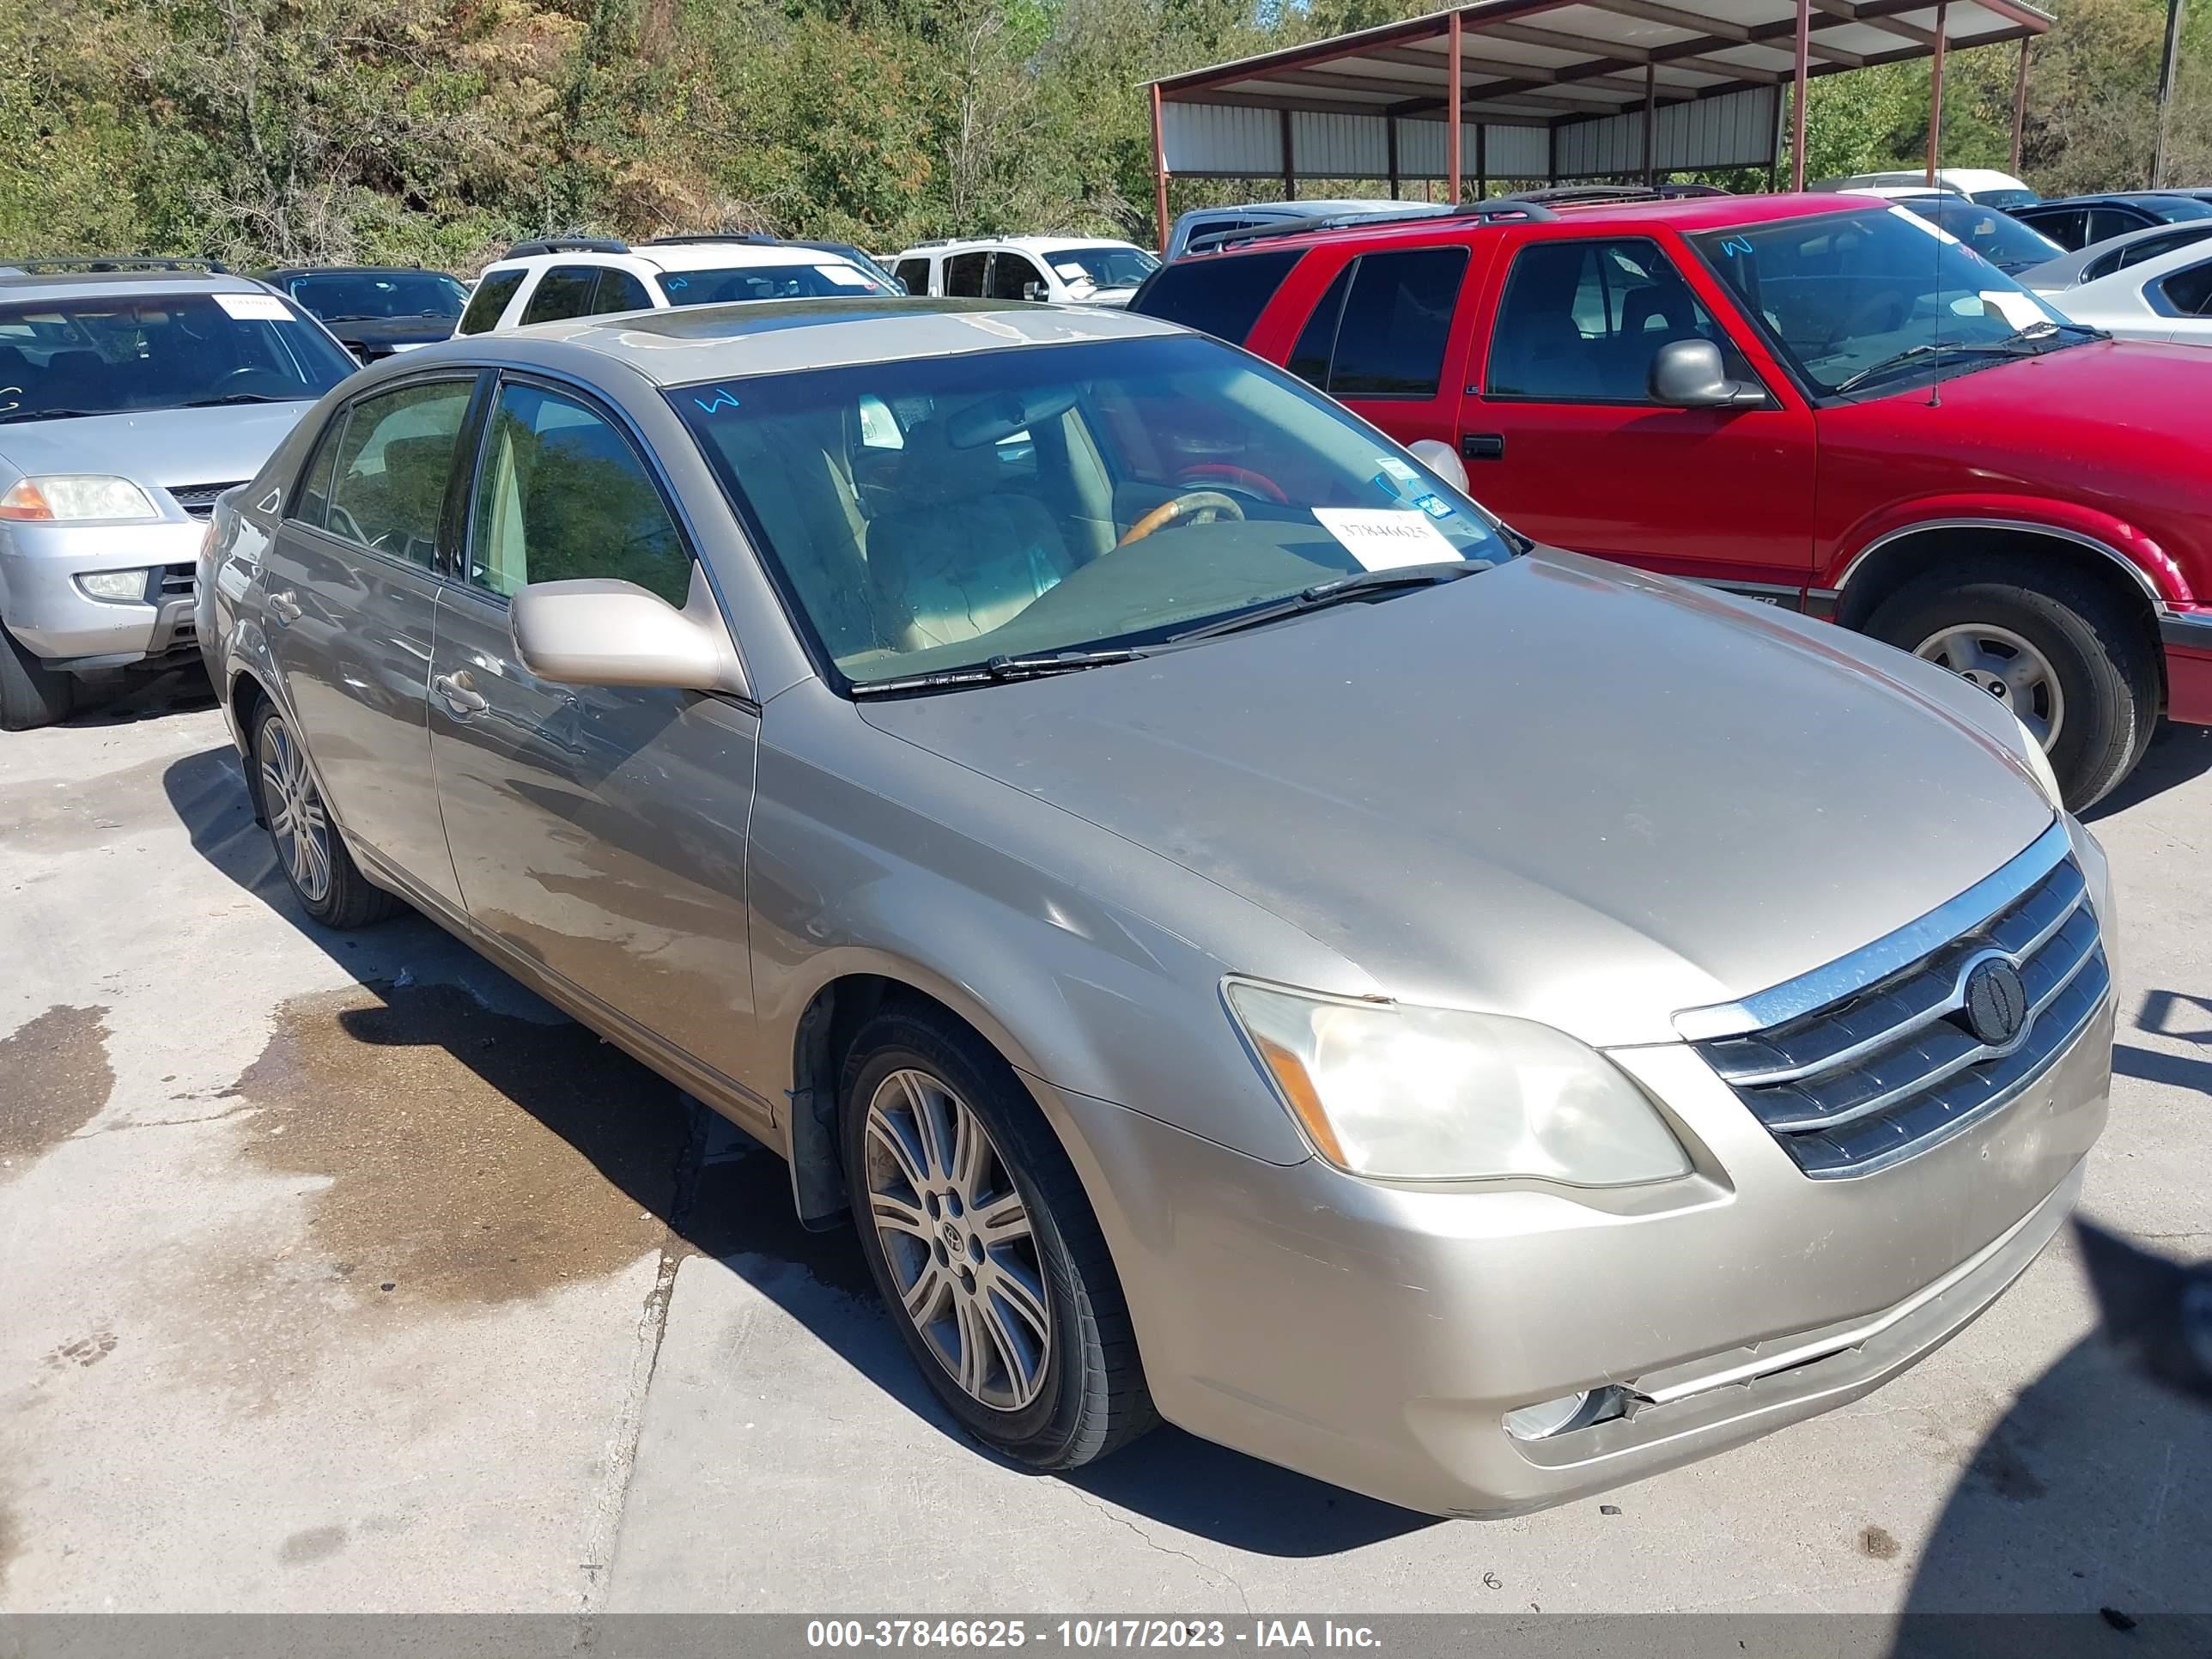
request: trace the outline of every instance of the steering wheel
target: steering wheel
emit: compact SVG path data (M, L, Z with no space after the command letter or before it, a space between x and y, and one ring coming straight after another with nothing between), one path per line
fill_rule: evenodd
M1199 463L1185 468L1178 476L1179 480L1209 479L1243 488L1277 505L1288 505L1288 498L1285 491L1266 475L1230 463Z
M1116 547L1127 547L1146 538L1164 526L1187 518L1197 522L1212 522L1225 518L1242 521L1246 515L1233 497L1217 490L1204 489L1184 492L1145 514L1117 541Z

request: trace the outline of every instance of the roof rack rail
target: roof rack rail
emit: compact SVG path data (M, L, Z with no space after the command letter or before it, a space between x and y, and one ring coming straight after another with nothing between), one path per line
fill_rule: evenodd
M227 275L228 268L219 260L195 256L170 256L102 254L79 256L40 256L9 261L0 259L0 264L28 275L67 272L169 271L197 271Z
M1311 216L1194 237L1185 249L1186 253L1218 252L1244 244L1342 228L1380 228L1403 226L1440 226L1468 222L1484 222L1504 220L1540 223L1557 217L1540 201L1509 197L1485 199L1443 214L1429 213L1377 214L1366 211Z
M557 236L520 242L510 247L503 258L514 258L565 252L599 252L622 254L630 252L628 244L617 239L580 236Z
M734 244L773 245L780 243L783 239L766 233L712 233L708 234L674 234L659 235L649 239L639 246L648 246L669 245L731 243Z
M1547 186L1513 193L1504 199L1531 202L1555 206L1666 200L1663 191L1652 186L1591 185Z
M950 246L961 239L951 237L938 237L920 240L908 244L909 249L915 249Z

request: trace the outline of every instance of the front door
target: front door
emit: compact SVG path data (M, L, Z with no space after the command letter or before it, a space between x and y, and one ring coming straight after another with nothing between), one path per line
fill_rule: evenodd
M1528 534L1550 544L1749 591L1801 592L1811 578L1817 449L1814 414L1781 375L1759 376L1661 246L1650 239L1544 239L1525 241L1505 270L1484 362L1474 368L1458 424L1473 495ZM1651 361L1663 343L1692 337L1713 340L1732 379L1769 381L1766 407L1682 410L1654 403L1647 388Z
M509 598L530 581L609 577L633 582L680 606L690 591L694 558L635 443L607 410L569 392L513 378L501 384L488 415L471 490L462 585L449 589L440 609L431 676L431 751L448 841L465 907L477 924L560 980L726 1077L738 1073L750 1042L753 1014L744 859L759 725L757 710L726 697L666 690L569 687L538 679L520 662L509 630Z
M458 444L478 380L472 373L416 380L361 398L331 421L268 550L262 574L271 651L329 806L349 836L435 895L459 902L430 772L426 700L440 574L452 535L445 507Z

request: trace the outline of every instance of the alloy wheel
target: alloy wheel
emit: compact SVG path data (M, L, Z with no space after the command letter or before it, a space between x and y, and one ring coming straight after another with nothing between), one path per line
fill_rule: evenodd
M940 1079L921 1070L903 1069L885 1077L869 1103L865 1124L865 1178L872 1222L904 1316L962 1389L980 1404L1000 1412L1017 1412L1036 1400L1047 1377L1052 1339L1050 1308L1031 1219L1002 1155L976 1114Z
M1996 698L2014 714L2048 753L2059 736L2065 714L2063 692L2057 672L2045 653L2020 634L1992 624L1968 623L1951 626L1929 636L1917 647L1916 655L1951 671Z
M262 725L259 748L263 800L276 849L301 896L311 904L319 903L329 896L333 874L328 819L301 750L282 717L270 717Z

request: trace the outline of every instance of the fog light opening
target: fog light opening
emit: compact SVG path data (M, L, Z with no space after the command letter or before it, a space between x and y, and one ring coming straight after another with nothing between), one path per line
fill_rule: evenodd
M1590 1391L1583 1391L1507 1413L1503 1419L1507 1433L1516 1440L1532 1441L1549 1438L1622 1416L1626 1410L1626 1395L1619 1388L1608 1386Z

